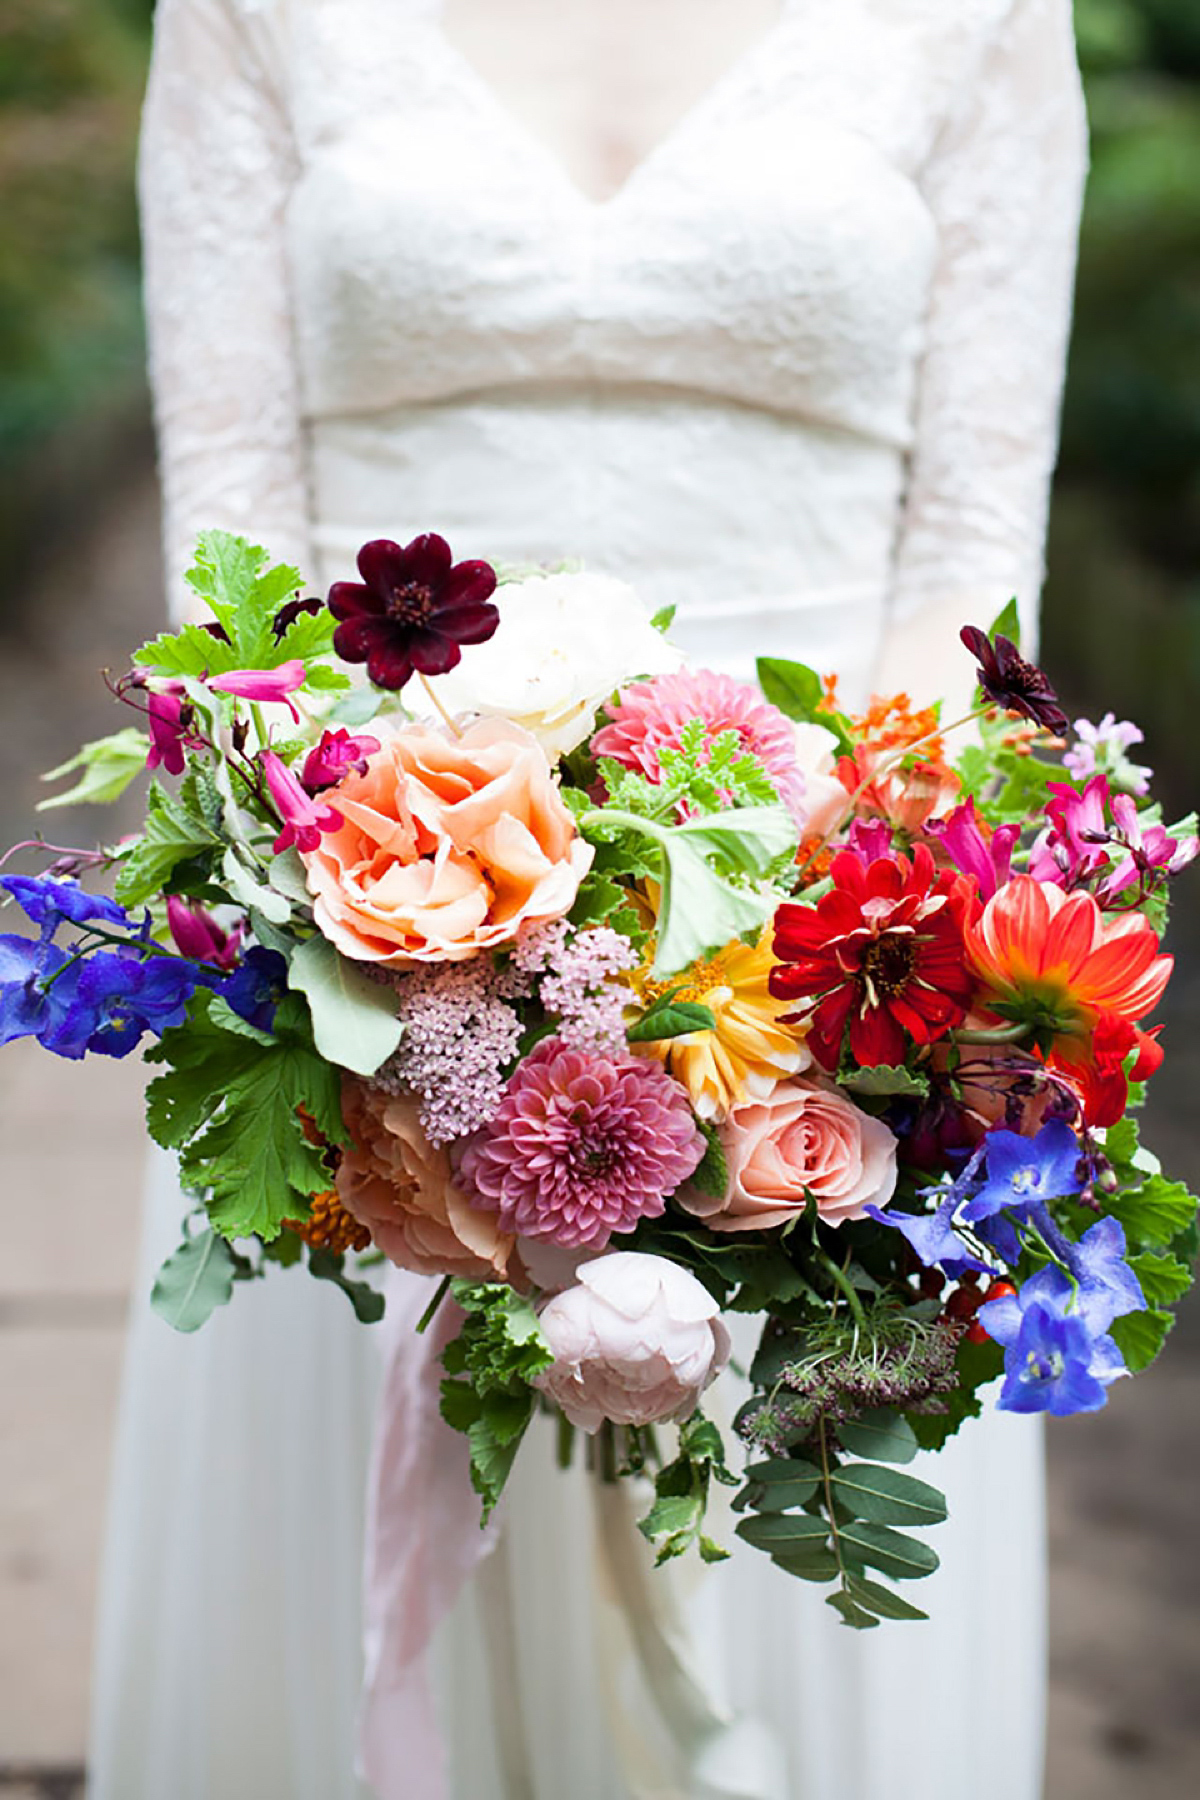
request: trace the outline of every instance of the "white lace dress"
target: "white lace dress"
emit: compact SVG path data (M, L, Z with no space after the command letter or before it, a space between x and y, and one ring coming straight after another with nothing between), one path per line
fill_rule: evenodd
M348 572L361 540L439 529L458 553L522 562L573 556L636 581L651 604L678 602L678 637L702 661L743 673L759 648L840 670L847 700L866 693L888 632L922 632L949 607L985 622L1014 591L1033 628L1068 315L1085 141L1068 0L794 0L605 203L587 199L450 44L433 0L160 0L142 165L149 308L174 600L193 533L211 523L245 531L308 569L315 589ZM613 1585L613 1546L629 1519L602 1522L583 1478L555 1479L544 1442L525 1447L498 1555L466 1594L438 1646L456 1800L952 1800L1033 1800L1039 1791L1044 1665L1040 1434L1028 1422L997 1418L967 1429L932 1474L951 1490L941 1572L926 1588L934 1622L855 1635L754 1551L670 1586L699 1686L744 1734L735 1777L683 1748L666 1677ZM137 1307L117 1457L95 1687L93 1800L349 1800L358 1677L361 1522L378 1348L333 1288L279 1275L182 1340ZM176 1238L179 1199L157 1167L141 1289ZM946 643L929 642L929 692L966 678Z

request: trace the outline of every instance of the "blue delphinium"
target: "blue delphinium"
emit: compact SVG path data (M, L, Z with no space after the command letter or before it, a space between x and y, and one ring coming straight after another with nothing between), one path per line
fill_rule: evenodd
M142 958L113 951L96 952L80 964L72 1001L56 1030L41 1039L47 1049L64 1056L77 1057L89 1052L120 1058L130 1053L148 1030L158 1034L169 1027L184 1023L187 1003L197 985L197 970L187 961L167 956Z
M231 1009L250 1024L265 1032L272 1031L276 1009L287 990L287 961L277 951L255 946L248 951L236 969L219 984L210 982Z
M110 898L88 894L76 880L68 879L10 876L0 878L0 887L5 888L35 925L53 931L63 922L81 925L97 922L121 929L129 928L130 921L126 910Z
M18 935L0 935L0 1046L30 1035L44 1041L59 1030L73 1001L80 964L73 963L67 952L52 943L53 921L36 940Z
M1076 1194L1082 1185L1079 1172L1080 1148L1076 1134L1064 1120L1051 1120L1031 1139L1004 1129L990 1131L984 1143L984 1179L963 1211L964 1220L973 1223L990 1219L1003 1212L1020 1212L1051 1199Z

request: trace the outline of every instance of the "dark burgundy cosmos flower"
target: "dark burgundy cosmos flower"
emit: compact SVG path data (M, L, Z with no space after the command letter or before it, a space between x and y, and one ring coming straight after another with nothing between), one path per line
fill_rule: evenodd
M490 640L499 623L499 611L489 600L496 587L496 572L484 561L453 563L449 545L437 534L422 534L404 548L389 540L375 540L363 546L356 559L363 584L337 582L331 587L327 603L339 624L333 638L336 653L347 662L366 663L370 679L379 687L401 689L415 671L426 676L444 674L459 664L462 647Z
M993 640L980 628L967 625L960 630L961 641L980 664L979 685L985 695L1003 710L1019 713L1054 733L1066 732L1069 723L1055 692L1042 670L1024 659L1014 643L1002 634Z
M815 907L785 902L775 914L774 952L781 964L770 972L770 991L780 999L802 998L816 1003L791 1017L811 1021L808 1044L821 1066L836 1071L847 1029L851 1054L861 1067L902 1064L910 1042L925 1046L962 1021L975 988L963 947L963 918L972 896L969 878L946 871L938 874L928 847L918 844L911 859L891 854L869 862L855 851L841 851L831 866L832 889Z

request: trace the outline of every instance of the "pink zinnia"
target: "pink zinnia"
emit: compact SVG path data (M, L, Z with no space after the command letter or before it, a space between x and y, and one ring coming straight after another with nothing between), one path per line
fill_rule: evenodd
M711 739L731 729L737 733L743 749L758 758L782 800L799 820L804 814L805 781L797 762L794 728L782 712L764 700L756 688L726 675L705 670L683 670L634 684L621 691L616 704L608 709L610 720L592 739L592 755L610 757L653 782L661 781L660 751L679 749L682 730L690 720L701 718Z
M685 1092L656 1062L627 1055L608 1056L550 1038L539 1044L514 1072L494 1119L465 1152L460 1173L476 1205L498 1214L501 1231L572 1247L602 1248L613 1234L630 1231L640 1218L661 1216L668 1197L692 1174L704 1155L706 1142L693 1117Z

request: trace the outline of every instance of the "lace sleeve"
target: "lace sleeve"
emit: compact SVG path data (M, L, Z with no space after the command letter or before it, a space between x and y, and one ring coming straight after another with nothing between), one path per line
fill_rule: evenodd
M159 0L140 156L139 187L143 225L147 321L164 501L164 530L170 606L179 615L189 604L183 578L197 530L213 526L245 532L280 557L304 564L309 549L305 470L284 239L285 206L294 172L290 131L281 98L270 77L265 15L246 16L241 0Z
M1018 596L1025 644L1035 642L1049 485L1054 466L1086 152L1086 125L1074 48L1070 0L1014 0L937 143L922 185L939 230L939 261L933 285L917 405L916 430L878 686L888 692L904 687L926 699L939 690L956 702L970 690L971 666L956 644L957 627L968 619L987 625L1010 595Z

